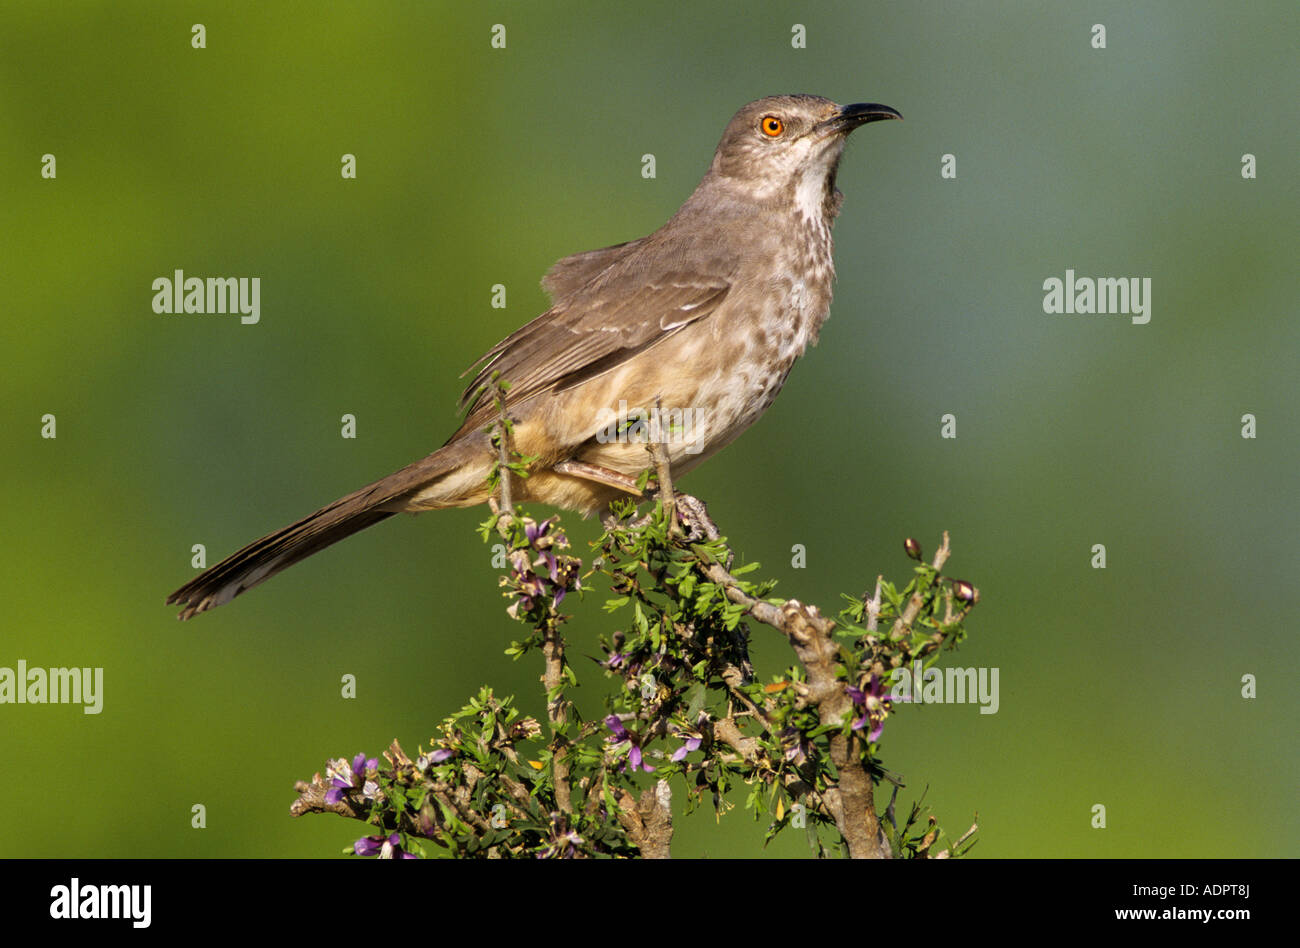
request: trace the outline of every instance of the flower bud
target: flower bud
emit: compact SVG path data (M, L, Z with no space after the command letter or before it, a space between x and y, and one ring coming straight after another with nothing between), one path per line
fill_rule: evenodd
M953 580L952 584L954 596L960 601L971 604L976 604L979 600L979 594L977 588L968 582L961 580Z

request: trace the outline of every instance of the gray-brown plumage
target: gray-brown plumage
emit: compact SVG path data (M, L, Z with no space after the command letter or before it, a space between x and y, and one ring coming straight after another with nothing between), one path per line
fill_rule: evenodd
M777 96L749 103L730 120L701 184L661 229L639 240L563 258L542 279L553 306L486 352L463 398L467 418L444 448L238 551L177 590L166 601L183 605L182 620L221 604L311 554L395 513L480 504L489 498L486 480L496 455L485 429L497 418L492 395L484 388L495 372L510 384L506 404L514 424L513 449L536 459L527 478L513 480L516 502L540 502L587 513L603 508L649 465L644 444L614 437L622 415L659 405L665 416L691 419L665 445L674 475L685 473L732 441L761 415L777 396L793 363L816 338L829 309L833 278L831 227L842 199L834 183L845 140L852 129L871 121L902 117L887 106L861 104L842 107L816 96Z

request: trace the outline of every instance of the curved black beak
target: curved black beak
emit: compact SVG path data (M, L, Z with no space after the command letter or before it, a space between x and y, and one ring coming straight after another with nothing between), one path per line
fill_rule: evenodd
M902 115L894 109L885 105L869 103L857 103L842 107L838 114L820 123L819 130L847 133L864 124L875 121L887 119L903 119Z

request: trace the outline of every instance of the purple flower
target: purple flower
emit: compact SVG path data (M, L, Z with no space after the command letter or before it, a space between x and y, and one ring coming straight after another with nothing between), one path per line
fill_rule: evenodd
M547 564L549 577L552 582L557 581L558 577L556 556L549 550L544 550L533 563L534 566Z
M525 557L524 570L517 570L516 575L518 600L508 608L507 612L514 618L519 618L519 611L522 607L524 612L530 612L534 607L538 599L546 595L546 586L540 577L530 571Z
M421 755L417 760L417 770L426 771L431 767L445 762L455 756L455 750L444 747L433 750Z
M576 831L570 831L552 839L548 845L537 853L537 858L574 858L577 852L577 846L585 841Z
M852 724L853 730L860 730L870 722L871 726L866 739L873 743L878 740L883 732L883 721L892 709L890 699L885 696L883 679L873 673L870 678L867 691L851 686L846 687L846 692L861 714Z
M551 526L555 523L558 518L552 517L539 524L529 518L525 518L524 524L525 528L525 534L530 545L538 548L538 541L546 537L550 530ZM553 540L543 545L548 547Z
M359 856L368 857L377 855L382 859L417 859L416 855L404 851L401 846L401 834L396 832L387 837L380 836L359 838L354 844L354 853Z
M784 748L784 756L786 760L791 762L797 767L802 766L806 761L811 747L805 739L803 734L797 727L789 726L781 731L779 736Z
M558 813L553 813L551 822L548 845L543 848L536 853L537 858L574 858L577 854L577 847L586 841L575 831L571 828L567 817Z
M376 758L367 759L363 753L359 753L350 764L344 759L331 760L327 766L327 775L330 779L331 787L326 793L325 802L330 805L339 803L343 798L346 791L362 787L366 799L372 799L377 793L378 787L375 781L365 781L365 773L377 770L378 763Z
M531 573L531 565L527 553L522 550L515 550L509 554L510 565L517 576L523 576Z
M672 762L678 762L684 759L689 753L699 749L701 745L702 741L700 737L690 737L671 757Z
M561 532L551 533L553 525L558 521L558 517L553 517L538 524L527 517L523 521L524 531L528 546L537 553L534 559L527 549L517 549L508 554L513 573L512 583L503 579L503 585L512 585L517 600L507 610L513 619L521 618L521 609L525 613L532 611L540 601L550 600L549 609L558 609L570 589L581 589L579 573L581 562L572 557L559 555L554 551L568 548L568 540ZM535 571L535 567L545 567L545 579Z
M628 760L633 771L641 769L648 773L654 772L655 768L644 762L640 747L633 743L628 754Z
M639 769L648 772L654 772L655 768L644 762L642 752L630 733L626 729L617 715L611 714L605 718L604 723L614 734L606 740L615 745L616 750L625 743L629 745L628 752L628 762L634 771Z

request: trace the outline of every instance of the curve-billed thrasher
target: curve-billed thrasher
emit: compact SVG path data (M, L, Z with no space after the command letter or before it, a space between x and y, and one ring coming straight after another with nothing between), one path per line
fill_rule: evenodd
M658 405L661 417L677 425L665 448L673 473L684 473L735 439L772 404L796 359L817 336L830 306L833 276L831 227L843 197L834 184L847 134L864 123L902 117L890 107L872 104L839 105L818 96L768 97L745 105L730 121L699 187L664 226L645 238L560 259L542 280L553 307L490 349L461 400L469 415L447 444L430 455L243 548L181 587L166 602L182 604L181 620L219 605L302 559L394 513L476 505L489 500L487 478L497 455L488 432L498 413L488 384L496 372L509 384L505 405L513 422L512 449L534 458L527 478L514 480L514 501L541 502L589 514L629 489L649 465L645 445L626 436L628 421Z

